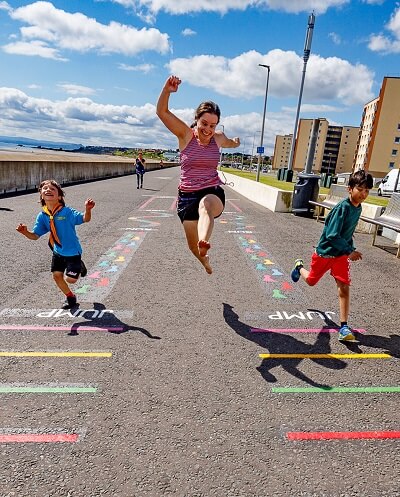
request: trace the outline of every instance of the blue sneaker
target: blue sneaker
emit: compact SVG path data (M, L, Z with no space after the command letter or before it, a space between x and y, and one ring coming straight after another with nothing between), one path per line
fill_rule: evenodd
M355 337L352 331L349 327L348 325L344 325L339 329L339 333L338 337L339 341L350 341L355 340Z
M298 282L299 278L300 280L301 273L300 275L300 270L304 265L304 263L302 259L298 259L295 261L295 265L294 268L291 272L291 278L293 282Z

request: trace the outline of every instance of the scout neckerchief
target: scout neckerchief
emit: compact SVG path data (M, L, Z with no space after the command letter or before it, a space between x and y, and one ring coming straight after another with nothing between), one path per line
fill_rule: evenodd
M55 243L58 247L62 246L58 236L57 233L54 220L55 215L64 207L62 204L59 204L51 211L45 204L42 208L44 213L48 215L50 220L50 231L49 240L48 244L52 251L53 251L54 245Z

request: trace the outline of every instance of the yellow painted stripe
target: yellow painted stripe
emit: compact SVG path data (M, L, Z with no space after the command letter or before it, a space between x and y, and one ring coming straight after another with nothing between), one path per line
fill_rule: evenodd
M12 351L0 351L0 357L111 357L113 353L109 352L56 352L34 351L26 351L22 352Z
M304 359L308 358L313 359L332 359L330 358L339 359L387 359L392 357L391 355L384 353L370 353L358 354L354 353L346 354L337 354L333 353L321 354L286 354L263 353L259 354L259 358L266 358L273 359L277 358L284 359Z

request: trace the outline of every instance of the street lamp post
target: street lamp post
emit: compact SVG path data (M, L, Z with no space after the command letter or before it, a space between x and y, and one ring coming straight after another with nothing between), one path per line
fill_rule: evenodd
M263 112L262 126L260 142L260 150L258 159L257 170L256 181L259 182L261 165L261 159L262 153L261 151L263 147L264 133L265 122L266 110L267 102L268 90L269 82L270 70L270 66L268 65L262 64L258 64L259 66L267 68L267 72L266 87Z
M315 21L315 17L313 13L308 17L308 26L305 43L304 49L303 60L303 69L300 89L297 109L294 129L291 146L288 163L288 170L292 170L293 166L293 158L296 139L301 103L307 64L310 55L312 38Z

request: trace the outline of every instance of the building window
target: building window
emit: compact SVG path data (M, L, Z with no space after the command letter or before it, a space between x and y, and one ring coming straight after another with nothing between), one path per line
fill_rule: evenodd
M395 156L397 155L397 150L396 149L392 149L392 154L390 155Z
M400 143L400 137L397 136L396 138L395 136L394 143Z
M394 168L395 164L394 162L390 162L389 165L389 169L390 169Z

